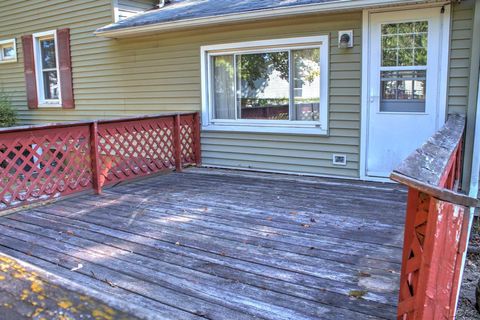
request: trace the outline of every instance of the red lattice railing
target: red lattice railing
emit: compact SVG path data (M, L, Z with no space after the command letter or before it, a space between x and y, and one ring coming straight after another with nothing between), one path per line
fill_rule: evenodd
M41 200L46 200L93 189L99 194L104 186L166 170L180 170L186 165L200 164L200 124L198 113L148 116L120 119L0 129L0 209L6 209Z
M469 207L478 205L477 200L458 193L462 170L462 148L465 123L465 117L458 115L451 115L444 127L411 155L392 173L391 178L409 187L402 262L398 311L398 319L454 319L460 283L462 262L468 239Z

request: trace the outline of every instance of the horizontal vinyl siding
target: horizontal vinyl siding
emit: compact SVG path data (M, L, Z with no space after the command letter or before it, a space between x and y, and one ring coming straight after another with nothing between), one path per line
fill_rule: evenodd
M287 20L281 23L264 24L262 28L254 28L239 32L237 36L227 37L226 42L300 36L322 35L326 34L330 35L329 119L330 136L316 136L250 133L206 132L202 133L202 155L204 165L215 166L322 175L336 175L358 177L360 113L361 57L361 13L323 16L299 20ZM347 50L339 50L337 44L338 30L353 29L355 47ZM347 166L332 166L332 153L347 154ZM222 41L215 41L211 43L219 43Z
M450 64L448 88L448 99L449 113L466 113L468 99L469 77L470 69L471 49L473 29L474 0L466 0L461 3L453 6L451 34L450 60Z
M148 10L154 8L155 5L159 3L159 1L147 0L118 0L118 3L120 10L125 9L140 12Z
M111 0L75 0L30 1L27 11L24 2L9 0L2 3L0 14L0 38L17 37L19 63L0 64L0 84L11 96L22 123L27 124L116 117L128 115L177 111L199 111L201 107L200 60L200 47L204 45L278 38L329 34L330 38L329 113L329 136L218 132L202 132L202 155L204 165L310 174L359 177L361 64L361 32L362 16L361 12L309 16L210 28L203 28L117 40L94 37L94 29L112 22ZM70 26L71 32L73 78L76 110L49 109L27 110L20 35ZM468 37L472 11L468 4L454 5L453 21L449 97L450 110L465 109L466 105L469 59L467 52L470 44ZM354 48L345 50L337 49L338 30L354 30ZM332 166L332 153L347 154L347 166Z
M15 108L17 109L21 124L31 124L43 122L55 122L86 119L85 118L97 118L102 112L97 106L94 111L82 108L81 103L77 104L77 110L48 109L36 110L29 110L26 105L25 81L23 71L23 53L21 41L21 36L34 33L62 28L70 28L74 87L76 87L75 71L82 69L77 65L76 56L86 48L102 48L105 52L104 39L93 37L93 30L112 22L112 5L111 0L53 0L45 1L37 0L28 2L22 1L6 0L1 3L0 18L0 39L16 37L18 63L12 63L0 64L0 85L9 95ZM82 100L83 96L74 92L76 99ZM88 55L91 61L96 60L95 55Z

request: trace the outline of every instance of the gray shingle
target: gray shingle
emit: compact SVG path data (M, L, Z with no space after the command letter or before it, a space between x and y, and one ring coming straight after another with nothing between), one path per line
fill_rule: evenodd
M337 1L339 0L243 0L173 0L163 8L146 12L104 27L97 30L97 32L110 31L133 27L145 26L147 25L201 18L211 17L229 14L253 12L254 11L289 7Z

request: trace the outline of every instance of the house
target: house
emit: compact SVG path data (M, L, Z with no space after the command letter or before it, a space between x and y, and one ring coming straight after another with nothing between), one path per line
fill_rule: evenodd
M39 294L37 276L65 284L74 301L88 301L78 294L94 296L125 312L149 318L198 319L234 319L391 318L397 309L398 318L452 318L455 313L469 231L477 201L480 170L480 105L479 82L480 48L480 0L443 1L435 0L170 0L85 0L5 1L0 6L0 89L10 97L22 124L56 124L0 129L0 210L22 210L0 218L0 270L36 269L35 278L26 273L29 307L4 311L50 316L42 301L53 296ZM10 295L25 300L15 284L15 272L2 285ZM125 184L121 182L175 169L177 173ZM78 312L75 304L53 302L53 310ZM200 166L243 170L248 172L192 169L182 173L184 166ZM267 174L271 172L313 176L306 178ZM389 177L409 187L382 183ZM469 196L458 192L461 181ZM57 292L53 298L66 296Z
M465 113L468 119L465 152L466 173L464 179L468 186L472 159L473 137L475 122L479 51L479 1L406 1L270 0L266 1L226 0L182 0L160 1L132 0L56 1L29 2L4 1L0 14L0 38L3 54L0 62L0 87L9 94L23 124L69 121L177 111L202 111L202 158L205 166L297 174L383 180L399 162L443 125L448 113Z

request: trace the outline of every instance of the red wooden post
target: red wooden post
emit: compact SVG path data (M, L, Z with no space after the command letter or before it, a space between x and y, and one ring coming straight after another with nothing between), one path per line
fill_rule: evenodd
M198 112L194 114L194 124L195 130L194 128L195 154L195 162L197 167L200 167L202 163L201 154L201 122L200 113Z
M179 114L173 116L174 124L174 131L173 135L174 141L174 154L176 171L181 173L182 169L182 164L181 143L181 119Z
M96 194L101 194L102 190L102 185L100 179L100 162L99 149L98 128L98 124L96 120L90 124L90 140L91 162L93 186Z

